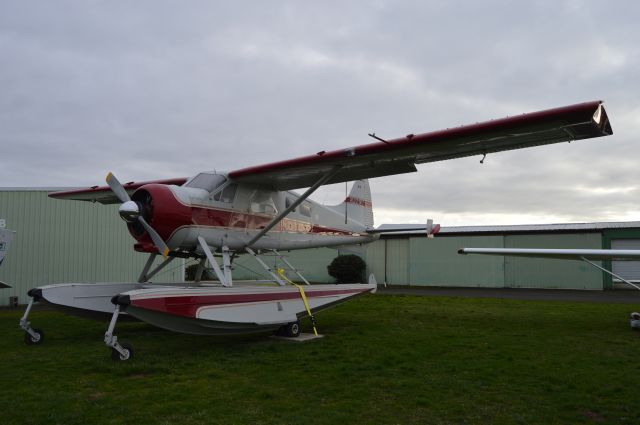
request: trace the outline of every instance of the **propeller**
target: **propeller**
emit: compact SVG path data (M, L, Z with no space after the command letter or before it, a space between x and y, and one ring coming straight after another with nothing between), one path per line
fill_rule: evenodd
M168 247L161 237L147 222L140 211L140 208L138 204L130 198L123 186L113 174L109 172L106 178L106 182L116 196L122 203L119 209L119 214L124 221L131 223L139 222L148 233L157 249L164 257L168 256L169 251Z

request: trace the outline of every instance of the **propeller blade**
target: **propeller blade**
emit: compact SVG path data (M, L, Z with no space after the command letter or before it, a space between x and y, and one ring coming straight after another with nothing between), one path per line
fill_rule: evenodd
M150 226L142 216L139 216L138 219L150 236L158 250L164 257L167 257L169 252L169 248L158 233Z
M122 203L124 203L131 200L127 192L122 185L114 175L110 171L106 178L106 182L114 193Z

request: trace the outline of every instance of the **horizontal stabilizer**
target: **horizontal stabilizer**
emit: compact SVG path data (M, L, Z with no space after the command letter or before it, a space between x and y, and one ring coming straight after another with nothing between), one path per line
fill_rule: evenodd
M109 186L93 186L93 187L54 192L49 193L49 197L57 199L74 200L96 202L104 204L117 204L122 202L115 194ZM188 180L185 178L175 178L171 179L137 182L129 182L122 185L128 194L130 195L138 188L147 184L160 184L175 185L179 186L184 184Z
M0 289L11 288L11 286L1 281L0 282Z
M462 248L457 252L460 254L477 254L490 255L513 256L573 260L581 260L585 259L592 260L617 260L640 261L640 250L621 250L599 249L541 249L519 248Z
M366 232L372 234L391 233L403 232L420 231L424 231L426 236L432 236L436 234L440 231L440 224L434 224L432 219L429 219L425 225L418 226L396 225L382 225L375 229L371 229Z

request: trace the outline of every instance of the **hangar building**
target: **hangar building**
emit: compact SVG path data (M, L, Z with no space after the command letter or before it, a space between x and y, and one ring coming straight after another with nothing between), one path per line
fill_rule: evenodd
M389 234L365 247L364 255L369 271L374 273L379 283L385 282L389 285L592 289L609 289L616 286L610 276L583 262L528 258L458 255L457 250L462 247L619 248L640 248L640 222L543 225L444 227L435 238L427 238L419 232L409 231ZM136 281L148 255L132 251L133 241L117 212L118 206L55 200L48 197L47 193L60 188L2 188L0 192L0 225L17 232L9 253L0 269L0 280L13 285L8 289L0 289L0 307L17 300L20 304L28 302L26 292L32 287L52 283L81 282L113 282ZM288 252L287 257L312 282L333 282L325 268L337 254L335 249L323 248ZM242 256L235 261L234 279L261 278L264 274L253 258ZM630 280L640 281L640 262L603 262L604 266ZM158 275L153 281L182 281L187 262L177 259ZM268 261L277 262L275 256Z

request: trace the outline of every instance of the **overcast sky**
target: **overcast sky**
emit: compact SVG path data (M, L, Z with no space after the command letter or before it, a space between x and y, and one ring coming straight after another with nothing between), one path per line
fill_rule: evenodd
M125 181L188 176L203 170L228 170L371 142L368 132L391 138L597 99L604 100L613 126L614 136L490 155L482 165L476 157L418 166L418 173L371 180L376 224L422 222L429 216L444 225L500 224L640 220L640 199L640 86L640 1L451 1L223 2L201 1L0 1L0 186L101 186L109 170ZM344 196L344 184L321 189L314 199L334 203Z

